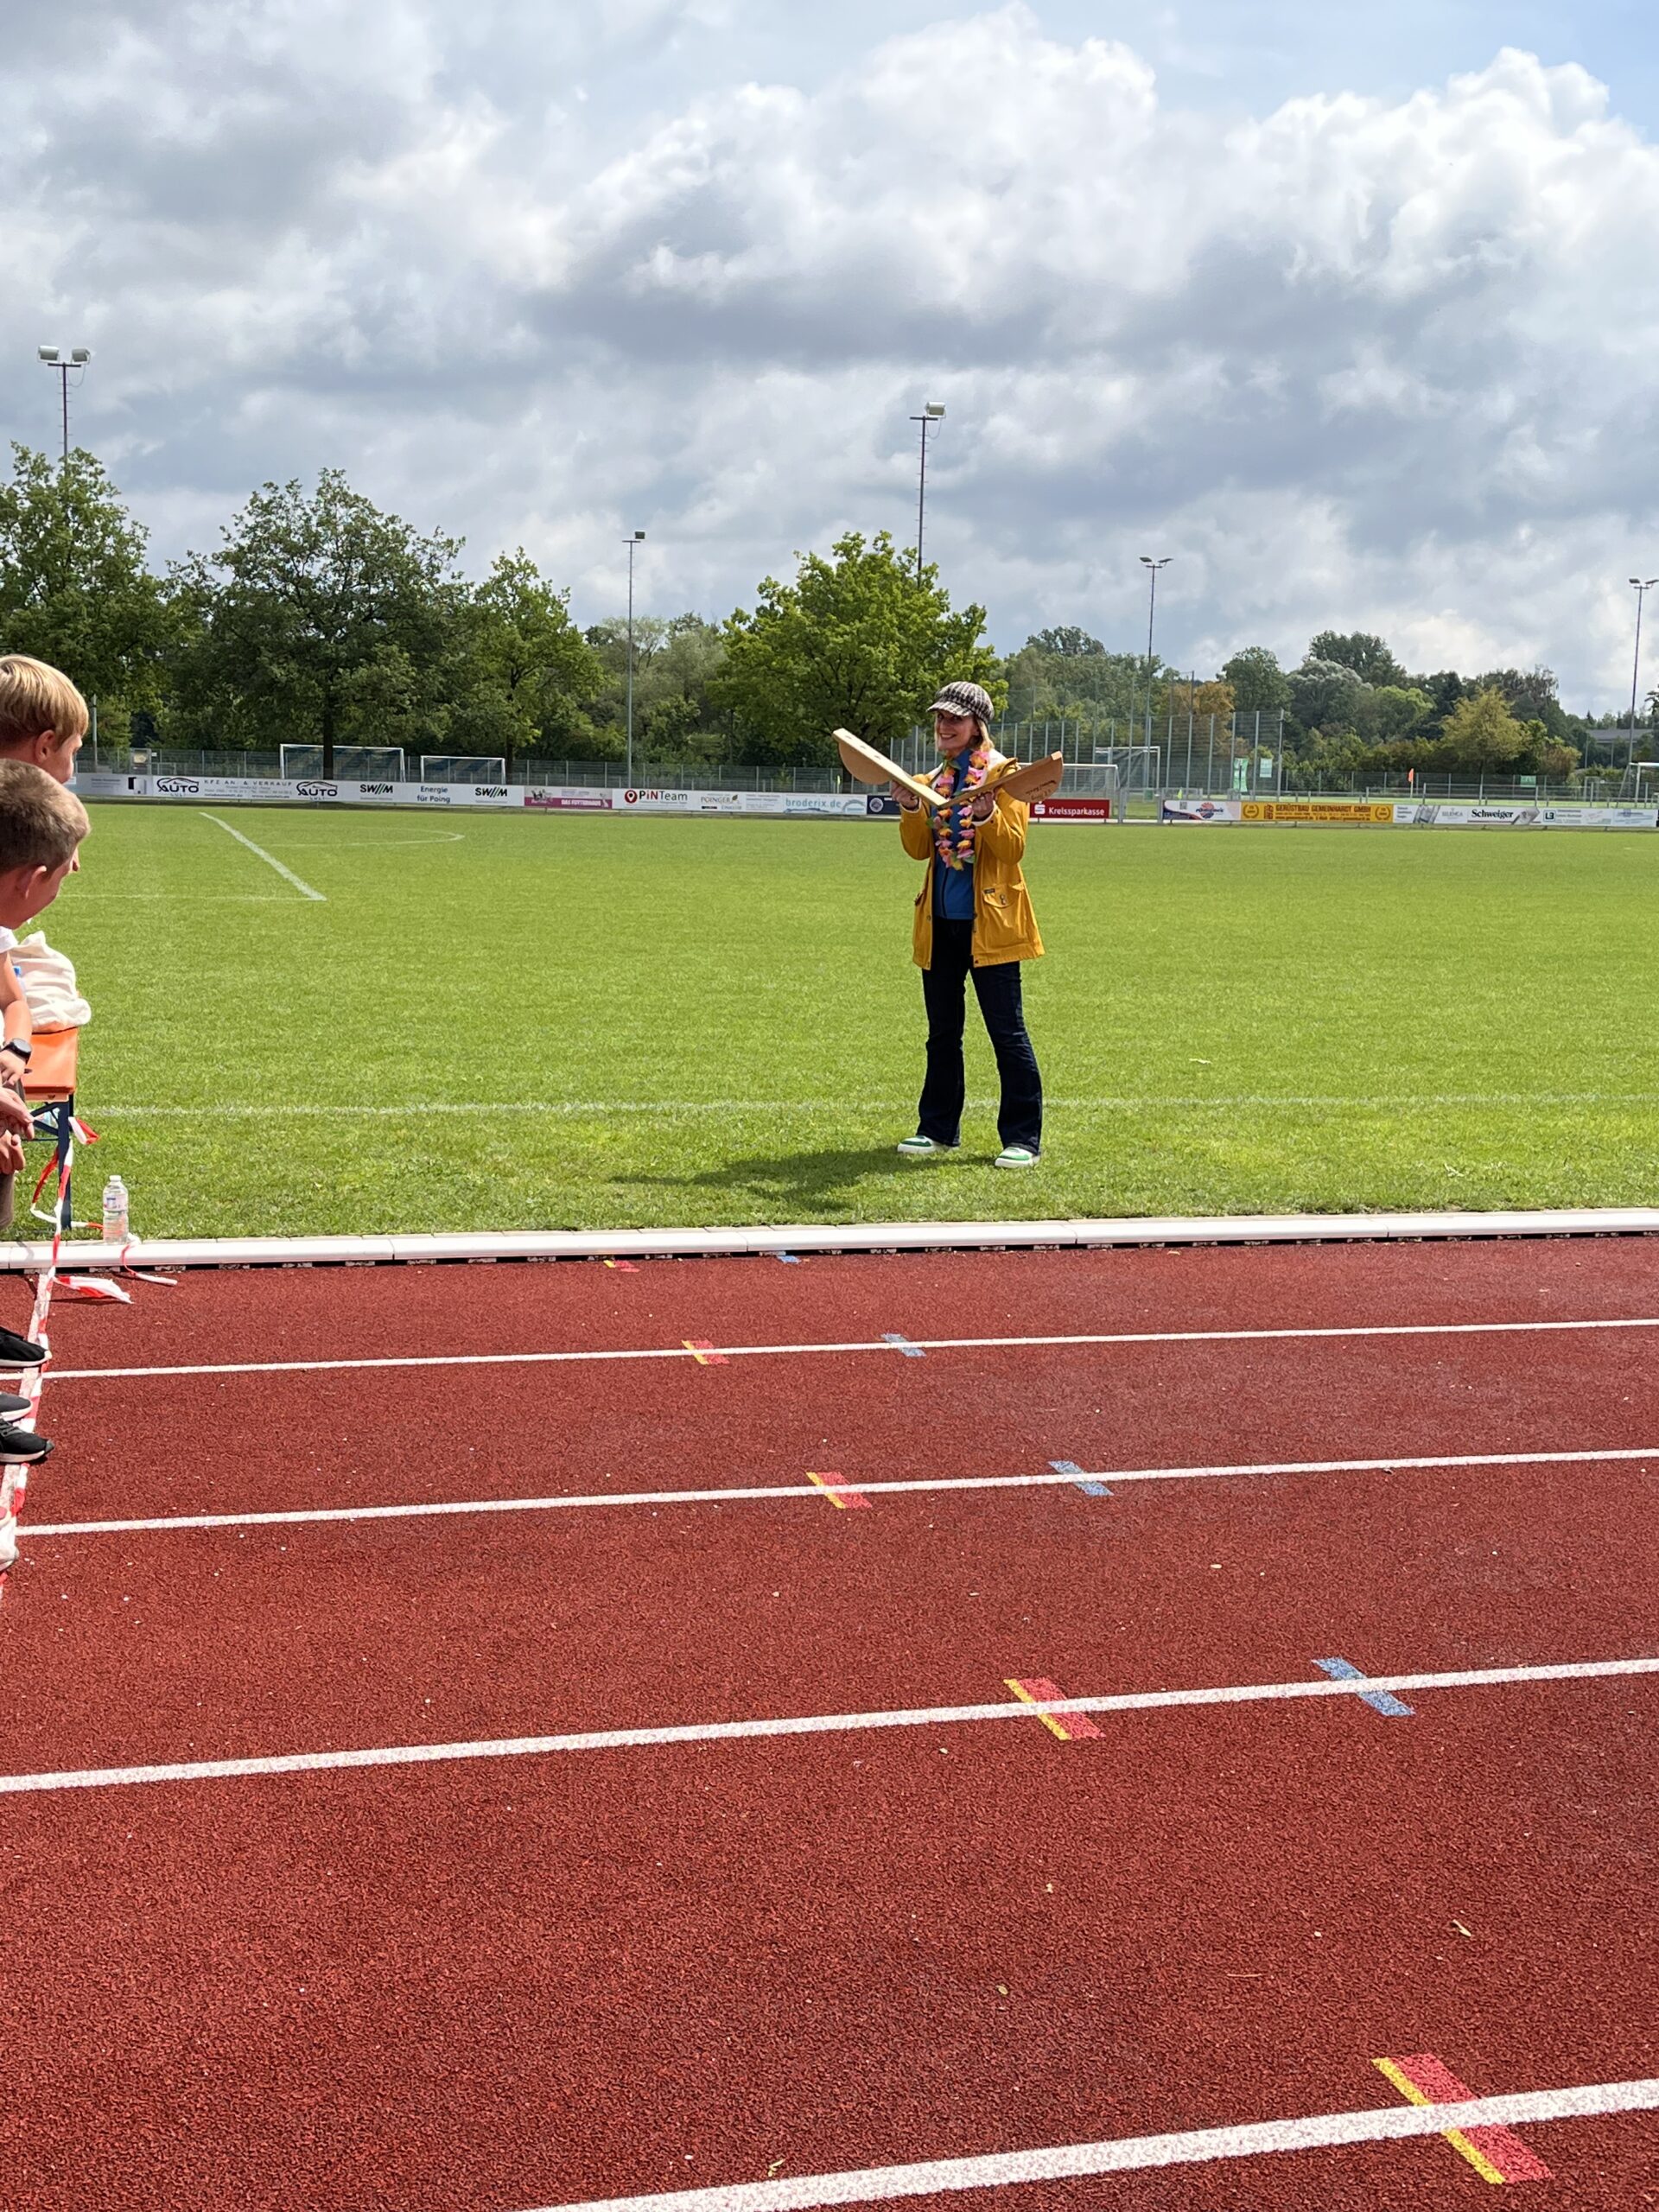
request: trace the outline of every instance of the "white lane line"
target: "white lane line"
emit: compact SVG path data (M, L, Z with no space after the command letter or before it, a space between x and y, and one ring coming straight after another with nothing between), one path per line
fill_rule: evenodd
M1419 2138L1484 2126L1527 2125L1659 2109L1659 2079L1643 2079L1475 2098L1455 2103L1390 2107L862 2170L772 2179L541 2208L541 2212L811 2212L811 2208L903 2197Z
M917 1351L1022 1349L1562 1333L1659 1328L1659 1317L1527 1321L1035 1335L907 1340ZM144 1378L227 1374L312 1373L323 1371L693 1359L698 1355L682 1345L637 1348L183 1364L79 1370L54 1370L54 1381ZM904 1356L899 1344L885 1338L864 1340L709 1347L727 1359L780 1356L814 1356L868 1353Z
M1489 1687L1659 1674L1659 1657L1640 1656L1611 1661L1556 1663L1432 1673L1379 1675L1039 1700L638 1727L532 1737L285 1754L98 1769L0 1775L0 1794L38 1793L68 1789L238 1778L349 1769L397 1766L901 1728L1027 1720L1036 1713L1109 1713Z
M910 1110L914 1096L900 1098L738 1100L734 1099L474 1102L443 1100L357 1106L301 1102L195 1104L145 1103L107 1106L105 1113L124 1116L320 1117L426 1115L529 1115L571 1116L836 1114ZM1428 1110L1450 1107L1659 1104L1659 1092L1600 1093L1495 1092L1359 1096L1258 1094L1230 1096L1050 1098L1047 1106L1062 1111L1110 1113L1285 1108L1372 1110ZM989 1096L965 1101L969 1108L990 1108L998 1103Z
M426 1502L331 1508L296 1509L51 1524L30 1523L29 1534L37 1539L488 1514L509 1514L629 1506L661 1506L823 1498L820 1486L803 1484ZM1633 1448L1182 1466L1128 1470L1045 1471L1006 1476L952 1477L860 1480L838 1478L839 1490L861 1495L995 1491L1040 1487L1070 1487L1083 1480L1111 1485L1233 1478L1659 1461L1659 1446Z
M206 818L220 827L290 884L305 898L310 900L326 903L325 895L308 885L284 864L228 822L206 810L199 810Z

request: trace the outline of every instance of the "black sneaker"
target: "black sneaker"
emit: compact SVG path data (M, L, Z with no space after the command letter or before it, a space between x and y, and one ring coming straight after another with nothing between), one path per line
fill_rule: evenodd
M0 1368L43 1364L49 1356L46 1347L8 1329L0 1328Z
M0 1391L0 1422L6 1422L30 1410L31 1402L22 1395Z
M0 1464L15 1465L34 1465L44 1459L54 1449L48 1440L3 1421L0 1421Z

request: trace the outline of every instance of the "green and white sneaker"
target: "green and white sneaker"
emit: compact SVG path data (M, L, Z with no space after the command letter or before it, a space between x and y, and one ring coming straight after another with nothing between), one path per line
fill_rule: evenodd
M945 1156L958 1147L945 1145L924 1135L916 1135L901 1141L895 1149L900 1158L914 1161L927 1160Z
M1021 1169L1033 1167L1038 1162L1039 1155L1030 1148L1020 1145L1009 1145L996 1156L994 1164L999 1169Z

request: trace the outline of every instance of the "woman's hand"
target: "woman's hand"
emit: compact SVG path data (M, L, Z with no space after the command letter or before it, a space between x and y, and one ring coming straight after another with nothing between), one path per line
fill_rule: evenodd
M972 805L972 817L976 823L982 823L988 819L995 809L995 793L982 791L975 797Z
M903 810L914 812L922 803L909 788L895 780L890 784L891 793Z

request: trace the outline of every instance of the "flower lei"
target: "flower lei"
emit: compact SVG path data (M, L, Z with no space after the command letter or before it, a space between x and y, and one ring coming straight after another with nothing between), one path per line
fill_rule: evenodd
M935 844L941 862L958 871L971 861L977 827L965 797L984 783L988 767L990 748L988 738L983 738L973 748L964 776L961 774L960 755L944 764L933 778L934 785L948 803L938 810L935 816ZM956 804L960 791L964 803Z

